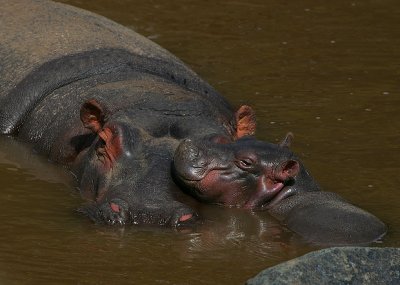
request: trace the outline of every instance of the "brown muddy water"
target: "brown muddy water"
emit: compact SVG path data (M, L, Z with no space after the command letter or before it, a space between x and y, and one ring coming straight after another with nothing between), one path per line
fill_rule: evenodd
M400 154L400 2L395 0L335 1L282 1L260 0L213 1L111 0L63 0L63 2L90 10L110 18L143 34L177 55L237 106L244 103L252 105L258 114L258 138L275 142L291 130L296 135L293 148L325 190L338 193L355 204L375 214L389 226L389 232L382 242L373 246L400 246ZM0 137L0 173L2 210L0 228L0 284L241 284L261 270L318 248L305 242L280 225L266 214L207 206L202 210L208 222L194 232L176 232L172 230L135 227L115 228L95 225L74 211L82 202L67 171L49 163L12 139Z

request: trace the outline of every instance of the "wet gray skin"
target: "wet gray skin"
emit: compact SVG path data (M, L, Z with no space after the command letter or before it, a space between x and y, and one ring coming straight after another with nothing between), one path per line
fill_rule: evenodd
M253 137L247 136L233 142L222 137L216 136L196 142L189 139L181 143L175 153L174 164L176 174L191 194L203 201L234 207L253 209L261 209L278 202L284 198L304 190L297 187L296 180L301 180L300 176L305 174L304 168L288 147L289 135L280 145L259 141ZM310 184L306 191L318 191L316 184Z
M174 167L175 175L186 191L201 201L232 207L245 208L255 211L266 210L289 228L302 236L310 242L327 245L366 244L381 239L387 231L386 225L373 215L351 204L336 194L322 191L300 161L289 149L292 136L290 132L279 145L258 141L253 137L244 137L236 141L230 141L223 137L217 136L198 141L188 140L183 141L177 149L174 158Z

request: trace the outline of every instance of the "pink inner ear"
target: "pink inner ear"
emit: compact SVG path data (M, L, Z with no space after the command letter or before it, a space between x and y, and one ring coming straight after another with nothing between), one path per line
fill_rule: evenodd
M88 122L85 125L85 127L91 129L93 132L98 133L101 129L102 126L95 116L91 115L89 115L86 121Z
M122 140L121 136L117 133L114 133L110 127L105 127L100 131L98 133L99 137L105 142L105 156L106 160L104 161L105 167L108 170L113 167L114 164L117 158L121 155L122 151Z
M92 99L83 104L81 108L80 113L81 120L84 126L87 128L91 129L93 132L98 133L101 129L104 124L105 120L105 113L102 106L94 99Z
M237 127L236 132L236 138L240 138L244 136L250 135L254 135L256 130L256 118L255 113L252 108L246 105L242 105L236 113L235 115Z

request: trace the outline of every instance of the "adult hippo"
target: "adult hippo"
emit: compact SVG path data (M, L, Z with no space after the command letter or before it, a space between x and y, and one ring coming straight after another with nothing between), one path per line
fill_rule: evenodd
M0 0L0 84L0 132L31 143L37 151L47 156L53 161L66 165L77 178L82 196L89 201L81 210L95 221L111 224L152 224L176 227L191 225L198 220L198 213L190 206L191 198L182 189L187 190L196 198L203 201L250 209L266 209L304 237L315 236L315 232L325 233L327 228L337 228L338 242L372 242L385 234L386 228L377 218L347 203L336 196L322 192L300 162L288 149L290 136L279 146L255 140L255 114L249 106L242 106L236 111L210 86L170 53L130 30L104 18L76 8L43 0ZM194 181L203 181L201 188ZM317 193L318 197L306 198Z

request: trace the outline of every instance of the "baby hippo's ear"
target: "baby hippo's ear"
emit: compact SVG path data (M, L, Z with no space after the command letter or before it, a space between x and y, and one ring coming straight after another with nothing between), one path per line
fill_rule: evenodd
M95 99L91 99L84 103L81 108L80 113L80 117L82 122L84 126L85 127L91 130L93 131L91 132L97 133L102 129L106 120L107 111L105 107L104 107L98 102Z
M256 130L256 116L254 111L250 106L244 105L242 105L235 114L236 124L236 137L237 139L243 137L243 136L254 135Z
M279 144L280 147L284 147L288 148L290 147L293 140L294 136L292 132L288 132L285 137Z

